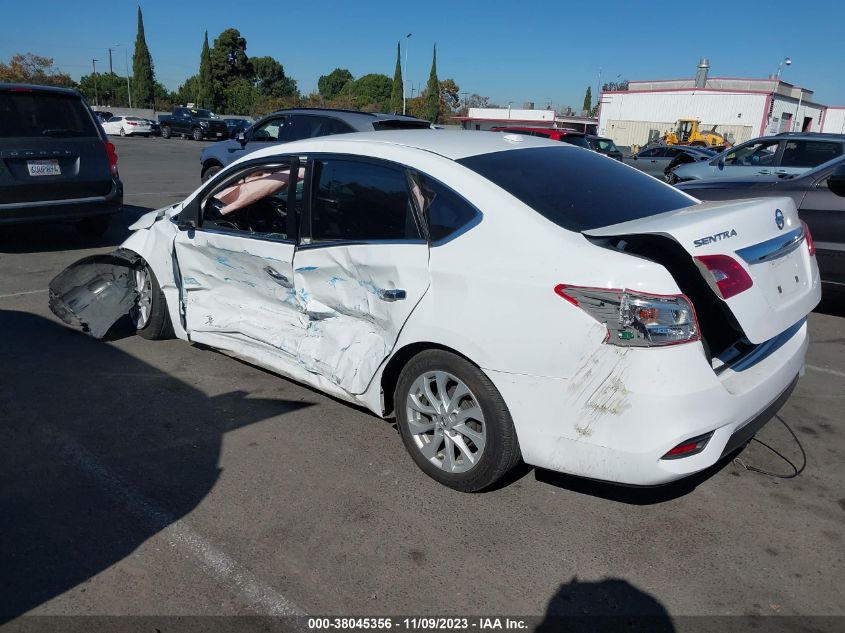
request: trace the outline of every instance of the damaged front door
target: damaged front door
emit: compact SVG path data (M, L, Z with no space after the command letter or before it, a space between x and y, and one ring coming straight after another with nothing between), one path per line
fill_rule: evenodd
M298 349L298 360L307 370L321 375L353 395L365 391L379 366L392 350L403 325L429 286L428 249L410 201L405 169L389 163L336 158L326 158L313 161L311 203L304 219L302 244L296 254L294 277L297 294L307 318L306 331Z
M252 165L238 172L197 201L199 207L198 227L180 231L175 241L175 250L181 277L186 328L191 340L223 349L272 367L277 367L293 360L303 329L294 289L292 264L295 244L295 221L288 212L289 206L297 204L297 189L288 186L292 169L298 173L297 162L277 159L271 163Z

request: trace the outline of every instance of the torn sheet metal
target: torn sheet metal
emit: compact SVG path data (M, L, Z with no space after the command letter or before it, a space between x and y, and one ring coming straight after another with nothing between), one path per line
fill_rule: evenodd
M109 254L86 257L74 263L53 279L49 286L49 307L65 323L81 327L83 331L97 339L103 338L111 327L119 318L128 313L137 300L138 294L135 282L135 271L141 261L139 255L124 249L119 249Z

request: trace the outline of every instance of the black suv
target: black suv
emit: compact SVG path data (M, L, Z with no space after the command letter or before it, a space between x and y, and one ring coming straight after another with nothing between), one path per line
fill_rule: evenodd
M91 235L102 235L108 227L110 215L122 209L123 187L118 175L116 152L84 99L76 90L33 85L0 83L0 225L8 224L53 221L76 222L80 232Z
M363 112L350 110L313 108L297 108L276 111L259 120L246 130L237 134L236 139L218 143L204 148L201 154L201 177L203 183L222 169L243 156L271 144L276 144L327 135L356 132L407 129L424 129L432 127L429 122L409 116Z

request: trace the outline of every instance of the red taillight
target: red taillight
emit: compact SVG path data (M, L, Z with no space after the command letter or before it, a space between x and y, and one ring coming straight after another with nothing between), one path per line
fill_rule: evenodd
M127 121L128 125L133 126L137 126L138 124L138 123L130 121Z
M712 432L689 439L679 444L666 453L661 459L676 459L691 456L699 453L703 451L713 434Z
M815 244L814 243L809 227L806 222L802 221L803 228L804 232L805 241L806 241L810 257L815 256L816 252Z
M699 262L709 271L723 299L728 299L752 287L753 281L744 268L734 259L726 255L702 255L694 258Z
M117 175L117 169L118 157L115 146L109 141L105 141L103 142L108 161L110 171L113 175Z

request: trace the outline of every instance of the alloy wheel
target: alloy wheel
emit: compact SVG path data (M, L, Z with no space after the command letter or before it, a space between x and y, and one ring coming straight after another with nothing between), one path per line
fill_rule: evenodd
M148 323L150 318L152 307L152 296L153 298L151 277L146 269L135 270L135 280L138 296L136 303L130 310L130 316L136 329L139 330L144 328Z

